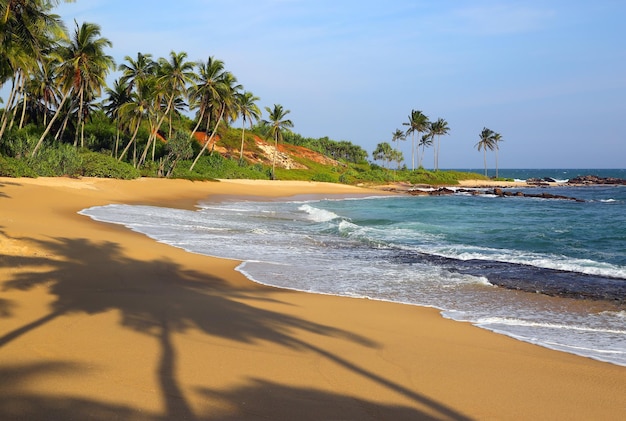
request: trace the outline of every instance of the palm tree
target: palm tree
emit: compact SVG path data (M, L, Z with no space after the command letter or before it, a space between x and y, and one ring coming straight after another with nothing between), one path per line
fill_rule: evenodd
M422 153L418 160L419 162L419 167L423 167L423 159L425 155L425 148L433 145L433 133L429 128L427 131L421 138L418 145L418 149L421 145L422 149Z
M51 50L59 40L66 37L65 30L59 16L49 13L54 2L42 1L2 0L0 4L0 88L7 80L11 80L12 84L7 103L0 119L0 139L2 137L10 118L12 124L16 115L14 106L22 99L22 115L27 107L24 86L30 75L37 71L39 63L45 58L46 52Z
M485 127L480 134L480 138L479 142L475 146L480 152L481 148L484 152L484 156L485 176L488 176L487 170L487 166L486 153L487 149L494 150L495 144L493 137L495 133L491 130Z
M383 142L378 144L372 154L374 160L379 161L383 161L383 167L388 168L390 163L396 156L394 153L395 150L392 148L390 144L386 142Z
M282 131L293 127L293 124L291 120L285 118L290 112L290 110L284 110L282 105L274 104L274 108L265 107L265 110L269 113L268 120L263 120L263 124L269 126L269 135L275 140L272 168L272 173L271 178L275 180L275 167L278 149L278 145L279 141L282 141L283 136Z
M437 136L437 143L435 147L435 166L434 171L438 171L439 148L440 146L440 136L448 134L449 130L448 123L443 118L439 118L439 119L431 124L431 130L434 136Z
M116 139L114 149L111 154L117 159L122 120L120 111L123 105L131 101L131 96L128 88L128 84L119 79L114 81L113 89L107 88L105 92L108 96L103 103L103 110L108 117L115 121L116 129Z
M406 131L407 135L412 133L412 170L415 170L415 155L414 153L416 148L415 141L415 133L422 133L427 131L429 123L428 117L418 110L412 110L411 114L408 117L409 121L402 124L410 127Z
M156 77L152 76L145 79L138 80L133 93L132 91L130 101L123 104L120 108L119 113L121 118L128 123L128 127L135 127L131 138L118 158L120 162L126 155L131 145L135 145L135 152L136 150L136 137L143 119L147 117L154 104L157 93L157 87ZM136 157L136 151L132 156ZM135 164L135 159L132 160Z
M494 144L495 153L496 161L496 178L498 178L498 160L499 142L500 142L504 141L501 134L496 132L497 133L494 133L492 137Z
M197 62L198 72L195 82L191 87L188 94L191 108L198 108L198 120L196 125L192 131L190 136L192 139L206 116L207 120L207 134L211 121L211 111L214 104L214 99L220 97L225 91L225 81L226 73L223 61L210 56L206 62Z
M117 69L123 73L120 79L120 84L126 85L129 93L134 89L136 83L147 78L155 74L156 64L152 59L152 54L143 54L139 52L136 60L129 56L125 56L125 59L129 64L121 63Z
M78 131L84 124L83 115L83 107L86 101L99 95L103 86L105 86L105 77L114 66L114 61L111 56L104 54L104 48L112 45L108 39L100 37L100 26L92 23L83 23L80 27L77 22L75 31L70 43L59 48L59 54L62 60L59 69L64 96L59 105L56 112L32 152L33 157L49 132L54 122L58 117L65 102L71 94L75 95L79 105L77 131L75 138L75 144L77 144L78 136ZM81 147L84 141L81 136Z
M245 132L245 125L247 119L249 122L252 128L252 119L258 120L261 116L261 112L255 102L259 100L259 98L255 96L250 92L246 91L237 95L237 105L238 111L242 118L242 133L240 155L240 161L243 160Z
M224 72L219 83L215 85L215 90L211 93L215 96L210 97L207 106L208 110L207 133L210 129L209 124L211 119L215 117L215 125L208 140L206 141L190 167L189 171L192 171L197 162L208 146L213 140L217 132L219 125L223 119L234 119L236 116L236 98L237 94L242 87L241 85L237 84L237 80L233 74L229 72ZM214 141L211 148L216 147Z
M187 94L187 84L192 82L195 76L193 72L194 63L186 61L187 53L183 52L177 53L171 50L169 60L162 58L159 59L157 69L157 87L155 100L153 104L150 122L151 122L151 128L149 138L138 164L139 165L143 164L147 156L150 146L153 146L153 157L158 133L165 119L169 117L171 122L171 117L174 110L174 105L181 96ZM161 112L163 104L166 108Z

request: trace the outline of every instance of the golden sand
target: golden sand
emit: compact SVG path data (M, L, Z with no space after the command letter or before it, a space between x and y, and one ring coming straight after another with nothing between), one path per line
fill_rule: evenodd
M254 284L234 270L238 262L192 254L159 243L119 226L95 222L76 213L87 207L112 203L139 203L192 209L197 201L227 195L277 197L297 195L370 194L374 191L325 183L249 181L193 182L180 180L24 179L0 179L0 419L51 420L256 420L441 420L618 420L626 416L626 368L541 348L461 323L443 319L435 310L397 304L286 291Z

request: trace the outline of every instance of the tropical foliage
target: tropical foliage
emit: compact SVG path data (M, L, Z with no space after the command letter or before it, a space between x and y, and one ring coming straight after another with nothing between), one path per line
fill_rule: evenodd
M289 130L295 125L287 117L290 111L275 103L274 108L264 107L265 119L257 103L261 99L244 88L221 60L209 55L206 61L190 61L184 51L171 51L167 57L154 57L150 53L140 52L135 56L127 56L117 67L108 51L113 46L96 23L74 23L70 32L53 10L60 0L0 0L0 85L9 95L0 100L4 107L0 113L0 175L23 176L52 175L115 177L160 176L196 179L237 177L258 178L310 179L349 183L386 181L391 176L409 181L420 179L440 180L446 176L434 177L422 168L426 148L434 146L434 172L438 171L440 137L449 133L447 122L441 118L432 123L422 111L412 110L404 124L408 129L393 131L390 144L386 142L379 144L373 154L373 160L382 162L382 167L369 163L367 151L349 141L304 137ZM324 165L309 156L290 157L300 164L299 169L281 169L277 158L285 148L283 142L307 148L332 158L333 165ZM411 171L400 167L404 160L399 144L411 134ZM119 76L107 87L106 79L114 70ZM270 152L259 147L259 141L274 145ZM236 120L241 122L240 128L231 127ZM396 170L391 170L391 162L397 162ZM502 137L495 137L495 148Z

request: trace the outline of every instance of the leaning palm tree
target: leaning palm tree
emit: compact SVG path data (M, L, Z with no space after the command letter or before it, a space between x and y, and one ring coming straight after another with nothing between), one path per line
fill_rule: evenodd
M279 141L282 141L283 137L282 131L293 127L293 124L291 120L285 118L290 112L290 110L284 110L281 104L274 104L274 108L265 107L265 110L269 113L268 120L262 120L264 125L269 126L269 135L275 140L274 153L272 165L272 171L271 178L275 180L275 167L278 149L278 145Z
M257 120L261 117L261 112L256 103L259 99L250 92L245 91L242 93L237 95L237 106L238 112L242 119L242 133L240 155L240 161L243 160L244 149L245 129L246 121L249 121L251 128L253 119Z
M167 117L171 118L175 105L182 96L186 96L188 88L187 85L192 82L195 76L193 72L194 63L186 61L187 53L183 52L177 53L171 50L169 60L164 58L160 58L157 65L156 94L155 100L151 109L150 118L151 126L149 138L138 164L143 165L151 145L153 152L153 156L159 130Z
M493 134L492 139L494 143L495 156L496 162L496 178L498 178L498 155L499 147L498 143L503 141L502 136L501 134L497 132Z
M190 88L188 94L190 102L190 108L197 109L197 123L190 134L190 138L192 138L206 118L207 132L211 122L211 110L214 103L214 99L219 97L226 89L225 84L226 72L223 61L210 56L206 62L197 62L198 72L195 82Z
M131 100L121 105L119 112L121 120L126 123L129 128L134 127L133 132L129 141L122 152L118 157L118 161L121 161L126 155L132 145L134 145L133 161L135 164L136 152L136 138L142 122L148 115L155 101L157 94L157 87L156 77L152 76L141 80L136 84L134 92L131 92Z
M434 157L435 155L435 166L434 171L438 171L439 148L440 146L440 136L448 134L449 130L448 123L443 118L439 118L439 119L431 124L431 129L434 136L437 136L437 144L436 142Z
M210 128L209 124L212 119L215 119L215 125L212 130L210 136L206 141L190 167L189 171L193 171L192 170L210 143L214 149L215 144L213 140L217 132L219 126L222 121L234 118L236 114L236 95L242 87L237 82L236 77L229 72L224 72L219 83L215 85L215 89L212 94L207 105L208 110L207 121L207 133Z
M486 153L487 149L494 150L495 144L493 137L495 133L491 130L485 127L480 134L480 138L479 142L475 146L479 151L482 149L484 153L484 158L485 176L488 176L487 170L487 166Z
M104 53L105 47L111 47L112 43L106 38L100 37L100 25L85 22L79 27L77 23L73 39L69 46L67 53L70 60L67 71L73 72L72 82L78 98L79 107L74 145L77 147L80 129L81 148L84 144L84 113L83 109L87 101L101 94L102 88L106 85L105 78L109 71L116 67L112 57Z
M28 79L37 69L39 64L45 57L47 51L53 50L59 40L66 38L65 28L57 15L51 14L52 4L59 2L41 1L3 0L0 3L0 88L10 79L12 84L7 102L0 118L0 137L1 139L10 118L12 123L16 115L14 107L22 98L22 111L27 106L24 87Z
M64 104L71 95L75 95L79 105L77 130L84 124L82 107L87 99L100 95L102 87L105 86L105 77L114 66L114 62L111 56L104 54L104 48L112 45L108 39L100 37L100 26L92 23L83 23L80 27L77 22L74 34L69 43L59 48L59 55L62 59L59 67L63 97L54 115L50 121L32 152L34 157L59 115ZM75 145L79 138L75 137ZM81 146L84 141L81 137Z
M427 131L429 123L428 117L418 110L412 110L411 114L408 117L409 121L402 124L410 127L406 131L407 135L412 133L412 149L411 147L412 170L415 170L415 152L416 148L415 141L415 133L422 133ZM419 148L419 144L417 147Z

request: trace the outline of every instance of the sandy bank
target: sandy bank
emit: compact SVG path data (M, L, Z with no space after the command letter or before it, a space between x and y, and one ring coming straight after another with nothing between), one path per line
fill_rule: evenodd
M254 181L192 182L180 180L24 179L0 179L0 419L239 420L243 419L300 420L340 419L359 420L472 419L515 420L538 419L620 419L626 411L626 369L530 345L464 324L442 319L436 311L405 305L292 292L253 284L233 270L238 263L187 253L117 226L98 223L76 213L83 208L111 203L139 203L192 209L198 200L222 198L226 195L249 197L371 195L378 191L325 183Z

